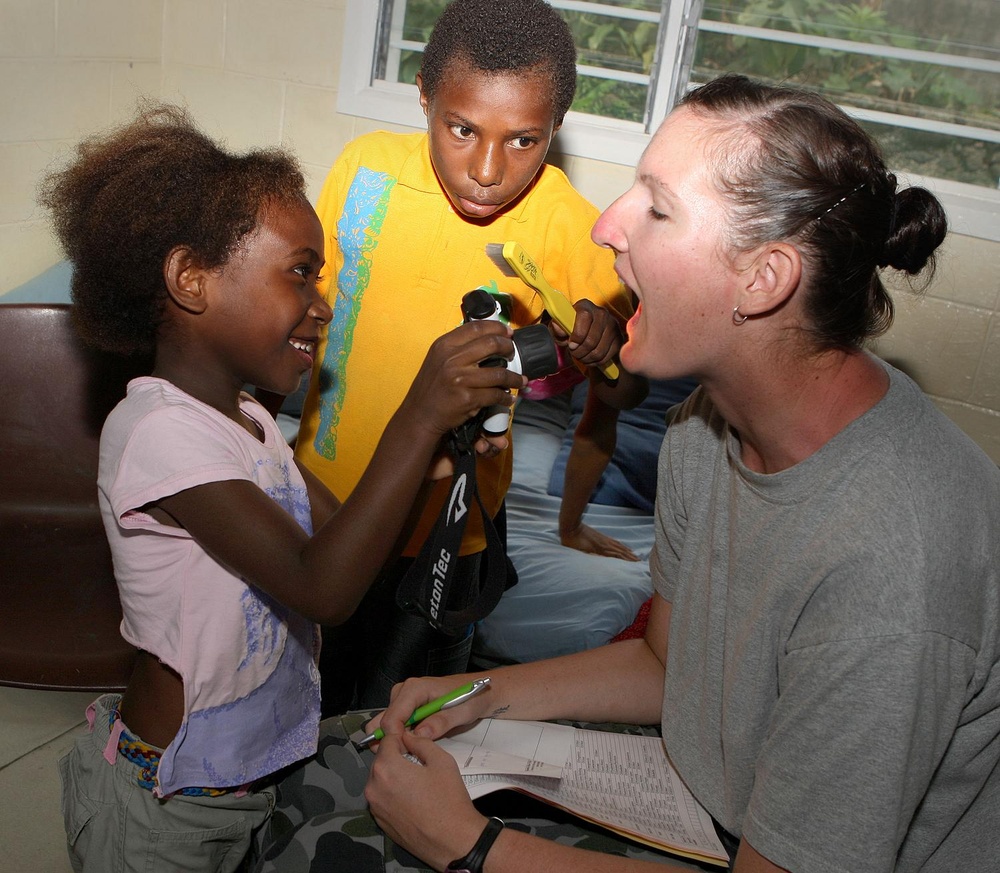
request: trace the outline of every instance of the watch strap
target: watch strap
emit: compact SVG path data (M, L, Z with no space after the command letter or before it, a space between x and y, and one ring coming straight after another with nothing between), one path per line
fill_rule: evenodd
M498 835L504 827L504 823L500 818L490 817L482 833L472 848L463 858L451 861L447 867L445 873L481 873L487 855Z

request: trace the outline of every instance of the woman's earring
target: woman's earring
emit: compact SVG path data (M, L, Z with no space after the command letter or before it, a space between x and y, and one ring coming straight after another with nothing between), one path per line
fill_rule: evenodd
M748 316L741 314L739 308L738 304L734 309L732 315L732 319L734 324L738 326L743 324L748 318Z

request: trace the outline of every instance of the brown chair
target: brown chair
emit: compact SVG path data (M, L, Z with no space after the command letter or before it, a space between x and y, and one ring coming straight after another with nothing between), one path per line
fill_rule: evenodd
M72 325L70 304L0 304L0 684L43 689L104 691L124 688L136 653L120 636L121 608L97 500L98 437L105 417L124 394L127 380L149 368L147 363L94 352L83 345Z

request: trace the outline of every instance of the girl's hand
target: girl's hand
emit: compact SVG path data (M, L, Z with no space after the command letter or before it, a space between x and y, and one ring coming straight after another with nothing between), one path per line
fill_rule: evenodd
M492 457L497 455L509 447L509 441L506 435L495 436L482 434L475 444L475 450L478 455L482 455L488 457Z
M386 737L381 741L365 791L365 796L375 820L392 840L438 870L443 870L451 860L465 855L474 844L485 827L486 819L473 806L454 759L428 739L405 733Z
M526 381L524 377L505 367L479 367L480 361L496 355L509 359L514 355L510 329L499 322L479 320L467 323L438 338L432 345L400 408L417 429L421 429L435 439L462 424L484 407L495 405L512 406L514 399L509 390L523 387Z
M454 473L454 460L452 454L446 446L442 446L433 460L426 476L427 481L433 481L450 478ZM509 439L505 436L487 436L483 435L477 441L474 448L477 454L487 457L494 457L509 446Z

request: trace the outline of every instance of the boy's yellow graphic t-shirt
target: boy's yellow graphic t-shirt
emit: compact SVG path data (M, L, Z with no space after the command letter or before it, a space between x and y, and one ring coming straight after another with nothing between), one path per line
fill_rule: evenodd
M536 322L544 312L539 296L519 279L505 276L486 254L486 245L515 239L535 261L551 284L573 301L585 298L616 313L624 323L632 311L628 295L613 270L614 254L595 245L589 236L599 212L573 188L561 170L543 164L534 183L513 205L487 222L469 221L455 212L438 182L430 160L426 134L405 135L377 132L357 139L346 147L326 180L317 209L326 234L325 295L335 314L318 349L295 453L342 501L348 497L368 465L385 425L401 403L433 340L462 323L461 297L480 286L512 297L511 326L517 328ZM487 512L496 514L510 482L512 452L508 449L495 458L477 460L477 485ZM450 482L438 484L404 553L415 556L437 518ZM479 552L485 545L478 513L470 514L461 554Z

